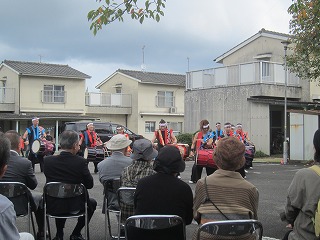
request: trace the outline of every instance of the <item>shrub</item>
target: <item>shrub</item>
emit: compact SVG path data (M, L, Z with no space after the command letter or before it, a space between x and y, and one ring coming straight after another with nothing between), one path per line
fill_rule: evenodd
M177 140L178 143L182 143L187 144L190 146L191 146L193 137L193 134L191 133L182 133L176 136Z
M256 151L254 157L257 158L268 157L268 155L263 152L259 150L260 151Z

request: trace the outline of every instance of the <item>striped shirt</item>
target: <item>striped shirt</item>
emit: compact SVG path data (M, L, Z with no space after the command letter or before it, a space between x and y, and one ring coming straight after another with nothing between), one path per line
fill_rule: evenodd
M223 169L219 169L206 179L209 198L229 220L244 219L258 219L257 215L259 196L258 190L255 186L244 179L241 176L238 172L222 170ZM203 223L215 220L227 220L211 202L207 198L205 183L204 177L197 182L193 206L194 219L199 223Z

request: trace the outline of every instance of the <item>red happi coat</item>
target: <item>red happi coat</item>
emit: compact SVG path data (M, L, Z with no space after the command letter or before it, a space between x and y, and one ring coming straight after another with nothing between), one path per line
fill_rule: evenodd
M173 131L171 128L170 130L166 128L165 130L165 134L163 135L165 135L164 139L162 133L160 129L155 132L156 138L157 139L159 144L163 146L168 145L166 144L171 144L172 142L172 138L171 136L173 135Z

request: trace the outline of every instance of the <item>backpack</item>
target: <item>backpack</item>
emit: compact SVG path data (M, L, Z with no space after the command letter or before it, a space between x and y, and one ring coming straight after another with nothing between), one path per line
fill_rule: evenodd
M312 219L314 226L315 230L315 234L317 238L318 237L320 236L320 200L319 198L317 205L317 209L316 209L314 217ZM314 171L320 176L320 166L314 165L313 166L309 168L312 169Z

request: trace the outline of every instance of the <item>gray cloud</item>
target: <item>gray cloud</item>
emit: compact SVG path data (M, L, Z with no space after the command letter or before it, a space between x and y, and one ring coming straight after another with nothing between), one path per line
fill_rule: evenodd
M292 0L263 0L224 1L212 0L168 0L165 15L159 23L147 21L142 25L129 19L122 23L116 22L106 27L94 37L89 28L90 24L87 20L87 12L97 6L96 0L57 0L53 1L43 0L31 0L27 1L15 0L1 1L0 18L2 24L0 38L0 61L5 59L29 61L39 61L39 54L44 62L57 63L63 63L83 68L78 70L85 72L92 76L92 81L94 86L117 69L126 67L132 69L139 70L142 62L142 46L145 45L145 62L148 71L184 73L187 69L187 56L190 60L190 70L209 68L215 65L213 59L257 32L263 27L269 30L275 31L288 32L288 22L290 18L286 11Z

